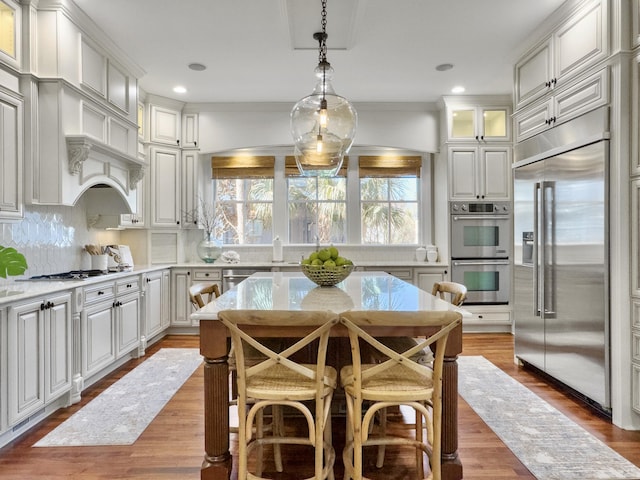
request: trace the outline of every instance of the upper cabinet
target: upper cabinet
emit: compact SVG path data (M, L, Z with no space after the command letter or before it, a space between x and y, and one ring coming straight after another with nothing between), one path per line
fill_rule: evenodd
M465 142L467 141L476 142L511 141L511 107L506 105L490 106L458 105L451 105L448 109L448 142Z
M145 174L146 160L138 157L138 124L137 120L138 90L137 80L144 72L123 53L114 51L111 40L91 23L85 22L85 17L73 2L60 2L56 0L41 0L22 12L30 18L23 20L23 25L32 31L26 32L33 43L24 53L23 63L31 74L22 76L20 88L25 97L25 175L30 181L25 183L25 202L31 204L64 205L72 206L89 187L98 184L107 184L117 190L131 210L135 210L137 200L136 187Z
M150 142L176 146L181 146L181 114L180 110L168 108L167 107L151 104L150 107Z
M22 36L21 31L22 20L21 7L18 1L11 0L0 0L0 61L20 70L21 62L21 40Z
M606 2L594 0L583 4L573 12L548 36L528 51L515 66L515 88L514 97L516 110L542 97L548 93L563 86L571 78L598 62L607 58L609 52Z
M453 97L443 97L444 113L442 117L447 126L446 143L447 151L449 200L461 201L478 200L482 201L507 200L511 199L511 161L512 157L511 132L512 116L510 96L457 96Z
M22 167L23 163L23 107L21 98L0 91L0 170L3 174L0 178L0 220L6 220L21 219L23 215Z

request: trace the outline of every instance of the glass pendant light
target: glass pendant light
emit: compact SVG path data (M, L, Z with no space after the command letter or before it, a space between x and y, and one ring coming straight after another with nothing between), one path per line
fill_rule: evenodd
M317 83L312 93L296 103L291 112L291 129L295 147L294 152L298 168L303 176L335 176L341 167L344 158L353 143L357 121L357 112L347 99L336 94L331 83L333 69L326 58L326 0L322 0L322 32L316 32L313 36L319 43L319 63L315 70Z

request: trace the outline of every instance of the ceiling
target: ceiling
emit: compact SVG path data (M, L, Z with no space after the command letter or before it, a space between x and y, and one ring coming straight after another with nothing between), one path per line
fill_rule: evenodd
M311 36L320 29L321 1L315 0L74 0L145 73L140 80L139 86L147 92L191 103L210 102L294 102L311 92L315 82L313 71L318 62L317 44ZM355 102L433 102L443 95L450 95L452 86L464 85L465 95L510 94L513 81L513 65L537 26L565 0L327 0L328 60L335 69L333 84L336 92ZM208 67L203 71L193 71L187 66L195 61ZM454 68L441 72L434 67L449 62ZM179 84L188 91L180 95L171 90ZM294 49L294 44L309 48Z

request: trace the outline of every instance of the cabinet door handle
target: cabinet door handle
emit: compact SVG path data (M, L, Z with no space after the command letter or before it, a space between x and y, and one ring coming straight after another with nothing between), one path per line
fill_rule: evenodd
M105 293L103 291L99 291L98 290L97 295L102 295Z
M40 306L40 310L42 311L45 310L46 307L45 302L42 302Z

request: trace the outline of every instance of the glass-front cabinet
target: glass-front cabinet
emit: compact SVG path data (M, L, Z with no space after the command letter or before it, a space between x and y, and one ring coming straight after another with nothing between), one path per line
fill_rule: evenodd
M1 61L17 68L19 67L20 51L20 39L21 11L19 3L13 0L0 0L0 61Z
M449 141L504 141L509 140L511 136L509 124L510 113L508 107L457 107L449 109Z

